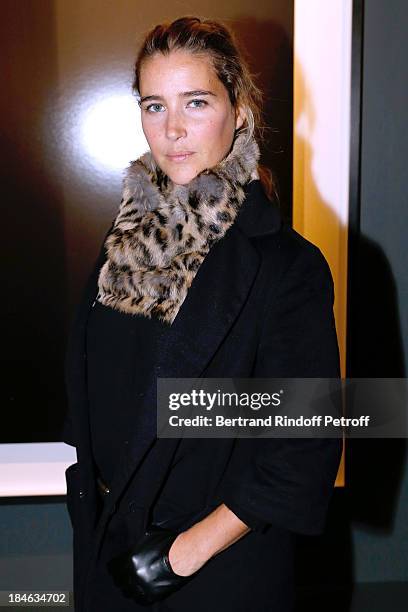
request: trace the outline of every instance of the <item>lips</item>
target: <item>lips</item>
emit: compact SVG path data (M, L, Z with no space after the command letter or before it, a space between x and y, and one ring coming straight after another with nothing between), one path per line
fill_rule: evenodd
M195 153L193 152L186 151L184 152L180 152L173 154L169 154L165 156L171 161L183 161L187 159L192 155Z

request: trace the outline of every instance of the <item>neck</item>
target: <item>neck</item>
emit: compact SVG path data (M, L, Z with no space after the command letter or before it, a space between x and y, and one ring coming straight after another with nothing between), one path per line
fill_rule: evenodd
M254 138L247 141L242 132L237 137L228 156L211 169L205 169L186 185L177 185L159 169L151 153L147 153L130 165L125 177L123 199L112 230L106 240L107 261L100 272L98 300L104 304L130 314L141 314L148 317L155 316L168 323L172 323L202 262L214 243L221 239L232 224L245 197L245 187L253 178L258 178L257 171L259 148Z

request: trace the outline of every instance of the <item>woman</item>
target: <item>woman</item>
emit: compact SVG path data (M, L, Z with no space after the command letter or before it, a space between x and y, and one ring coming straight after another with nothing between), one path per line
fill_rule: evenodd
M67 501L74 532L74 583L76 612L149 610L164 611L284 611L293 609L295 533L321 534L341 452L339 440L309 439L156 439L156 380L161 378L338 377L339 367L333 311L333 286L328 266L319 250L283 224L273 202L269 173L258 164L259 150L253 131L259 124L258 93L230 32L219 22L187 17L154 28L147 36L137 58L134 84L141 110L142 126L151 150L128 168L120 210L105 240L73 325L67 361L67 384L70 408L63 439L77 448L78 463L67 469Z

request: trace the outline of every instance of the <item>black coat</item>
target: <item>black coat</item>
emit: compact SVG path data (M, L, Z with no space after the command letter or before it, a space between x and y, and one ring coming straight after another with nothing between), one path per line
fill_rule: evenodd
M66 365L69 410L63 440L76 446L78 463L67 469L67 503L74 531L74 587L77 612L139 610L137 604L121 598L105 572L105 562L130 546L151 519L179 532L187 528L223 502L254 530L211 560L192 581L153 610L244 611L291 610L292 598L294 534L321 534L341 454L341 441L331 439L154 439L140 431L124 445L122 456L116 458L116 476L102 505L96 488L94 463L91 451L87 404L85 335L87 315L97 294L97 277L105 256L103 247L78 309L72 329ZM159 376L168 378L333 377L339 376L339 359L333 312L333 286L330 270L320 250L281 222L277 208L266 198L259 180L248 184L246 198L235 221L222 240L214 245L202 264L175 321L164 336L158 367ZM156 404L156 378L152 376L139 410L152 410Z

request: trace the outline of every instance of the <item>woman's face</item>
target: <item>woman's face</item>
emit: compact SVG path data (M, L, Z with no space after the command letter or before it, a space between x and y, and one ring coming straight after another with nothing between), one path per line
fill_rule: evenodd
M227 155L232 145L235 130L243 124L245 115L241 108L235 110L230 102L227 90L216 75L209 56L198 56L185 51L178 50L166 55L157 53L143 62L140 71L140 86L142 127L154 159L161 169L175 184L186 184L205 169L213 167Z

